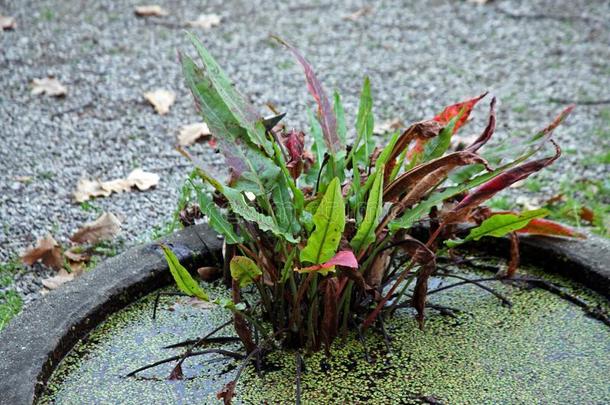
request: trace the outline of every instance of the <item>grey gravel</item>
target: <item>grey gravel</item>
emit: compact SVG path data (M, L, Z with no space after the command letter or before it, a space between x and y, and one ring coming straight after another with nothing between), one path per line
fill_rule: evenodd
M0 219L0 262L16 255L49 231L62 242L79 226L99 215L73 203L70 196L80 177L111 179L126 176L135 166L160 174L161 182L155 190L114 195L91 202L98 210L110 211L123 218L123 237L129 245L146 238L152 227L168 220L189 165L172 149L179 126L197 121L197 116L183 82L176 55L178 49L192 53L184 33L184 21L193 20L202 12L222 15L222 24L209 30L194 29L243 92L261 107L268 101L289 113L286 121L290 126L304 127L306 106L312 106L301 71L286 51L269 40L269 33L277 33L299 46L316 68L328 91L336 87L342 93L349 122L353 122L363 76L371 76L377 121L399 117L408 122L430 117L443 106L489 90L499 98L497 137L514 143L543 126L570 100L582 103L555 136L567 153L545 176L544 194L552 195L561 179L608 178L609 165L587 165L582 162L609 149L610 34L608 1L567 0L491 1L484 5L448 0L371 2L373 11L353 22L343 18L366 4L362 2L282 2L154 0L172 13L164 18L136 18L132 10L140 1L116 0L0 0L0 13L17 18L17 29L0 33ZM179 97L168 115L159 117L143 99L142 92L158 88L173 89ZM59 99L29 94L31 80L52 75L68 87L68 96ZM198 145L194 150L217 172L223 170L221 159L205 145ZM464 134L477 134L484 127L487 105L480 106ZM18 177L30 176L33 181L25 185Z

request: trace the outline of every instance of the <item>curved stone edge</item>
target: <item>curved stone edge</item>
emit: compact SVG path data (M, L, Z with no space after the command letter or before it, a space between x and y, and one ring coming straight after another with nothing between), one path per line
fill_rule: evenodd
M546 272L565 276L578 282L610 299L610 240L599 237L588 233L585 239L575 239L534 236L520 236L520 247L521 263L530 264L540 267ZM483 250L500 257L509 257L509 241L504 238L485 238L472 246L479 250Z
M82 338L110 314L124 307L136 299L169 283L171 277L161 250L155 243L132 248L124 253L105 261L90 272L50 293L26 308L20 315L16 316L0 334L0 404L30 404L37 400L56 365L71 349L78 340ZM183 263L192 266L219 265L222 242L205 224L186 228L161 240L171 247Z

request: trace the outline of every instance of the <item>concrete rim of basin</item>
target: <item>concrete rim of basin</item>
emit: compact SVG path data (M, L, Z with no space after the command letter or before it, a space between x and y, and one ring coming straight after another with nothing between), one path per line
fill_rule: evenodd
M109 315L141 297L171 282L171 276L158 245L152 243L129 249L124 253L107 260L92 271L54 291L32 304L10 322L0 334L0 404L31 404L37 400L55 367L77 342ZM589 234L586 240L555 238L521 237L521 253L522 263L533 264L550 273L562 274L610 298L610 243L606 240ZM218 265L221 260L222 242L214 232L204 224L188 227L163 239L164 243L171 245L182 262L191 266ZM509 244L505 239L483 239L473 247L498 256L506 256Z

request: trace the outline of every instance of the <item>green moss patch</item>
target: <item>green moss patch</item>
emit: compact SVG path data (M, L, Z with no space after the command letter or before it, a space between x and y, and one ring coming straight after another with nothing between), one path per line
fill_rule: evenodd
M392 340L389 353L382 337L374 331L367 333L364 346L353 335L336 341L330 358L323 353L304 355L304 371L302 375L302 403L420 403L426 398L454 404L507 403L610 403L610 388L607 383L607 373L610 368L610 330L603 324L586 316L580 308L544 290L518 288L498 282L486 283L512 300L512 308L502 306L496 297L471 284L430 295L430 303L461 309L456 317L443 316L429 309L425 331L419 330L410 309L402 309L385 325ZM214 394L234 376L236 362L210 355L189 359L183 368L186 379L181 381L167 381L172 365L168 364L143 372L139 378L124 378L125 374L138 367L175 354L180 351L160 349L164 345L203 335L230 316L221 309L199 309L175 302L177 297L163 297L157 320L151 320L153 296L149 297L112 316L66 357L52 377L42 403L70 404L91 403L139 404L144 403L219 403ZM253 369L247 369L239 383L236 403L293 403L295 390L295 353L276 351L267 357L265 374L260 378ZM608 302L585 289L561 279L552 279L570 288L571 293L593 304L608 309ZM430 289L457 281L452 279L434 279ZM462 274L474 278L482 275L473 271ZM371 362L365 360L365 345ZM229 326L223 335L233 334ZM240 350L237 344L228 349Z

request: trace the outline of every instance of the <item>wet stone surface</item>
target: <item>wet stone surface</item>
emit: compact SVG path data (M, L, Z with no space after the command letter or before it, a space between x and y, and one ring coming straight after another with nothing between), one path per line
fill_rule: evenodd
M397 316L385 323L392 340L389 353L382 337L372 332L366 335L366 345L371 361L366 361L363 345L353 336L336 342L329 358L322 353L304 356L302 403L420 403L427 398L450 404L509 403L608 403L610 399L607 373L610 368L610 330L602 323L586 316L581 308L543 290L520 288L494 282L486 284L511 299L512 308L502 306L496 297L473 285L449 289L430 296L431 303L459 309L456 317L443 316L434 310L428 310L425 331L419 330L410 310L399 310ZM229 318L221 309L194 308L184 303L184 298L162 297L157 319L150 319L155 296L151 295L112 316L66 357L50 380L46 396L39 402L47 404L114 403L130 404L151 403L183 404L190 403L217 403L216 392L234 376L236 362L208 355L187 360L183 368L185 379L181 381L167 381L172 365L168 364L142 372L139 378L124 378L125 374L141 366L178 353L161 347L178 341L203 335ZM293 403L295 388L294 352L275 351L268 356L262 379L249 367L238 383L236 403ZM564 279L544 277L567 287L570 293L608 310L608 302L587 290ZM488 277L489 273L470 270L457 273L470 278ZM458 281L446 278L432 280L430 289ZM230 327L218 335L226 336L234 333ZM223 347L240 351L239 343ZM541 276L536 270L529 268L528 273ZM216 289L213 294L227 293Z

